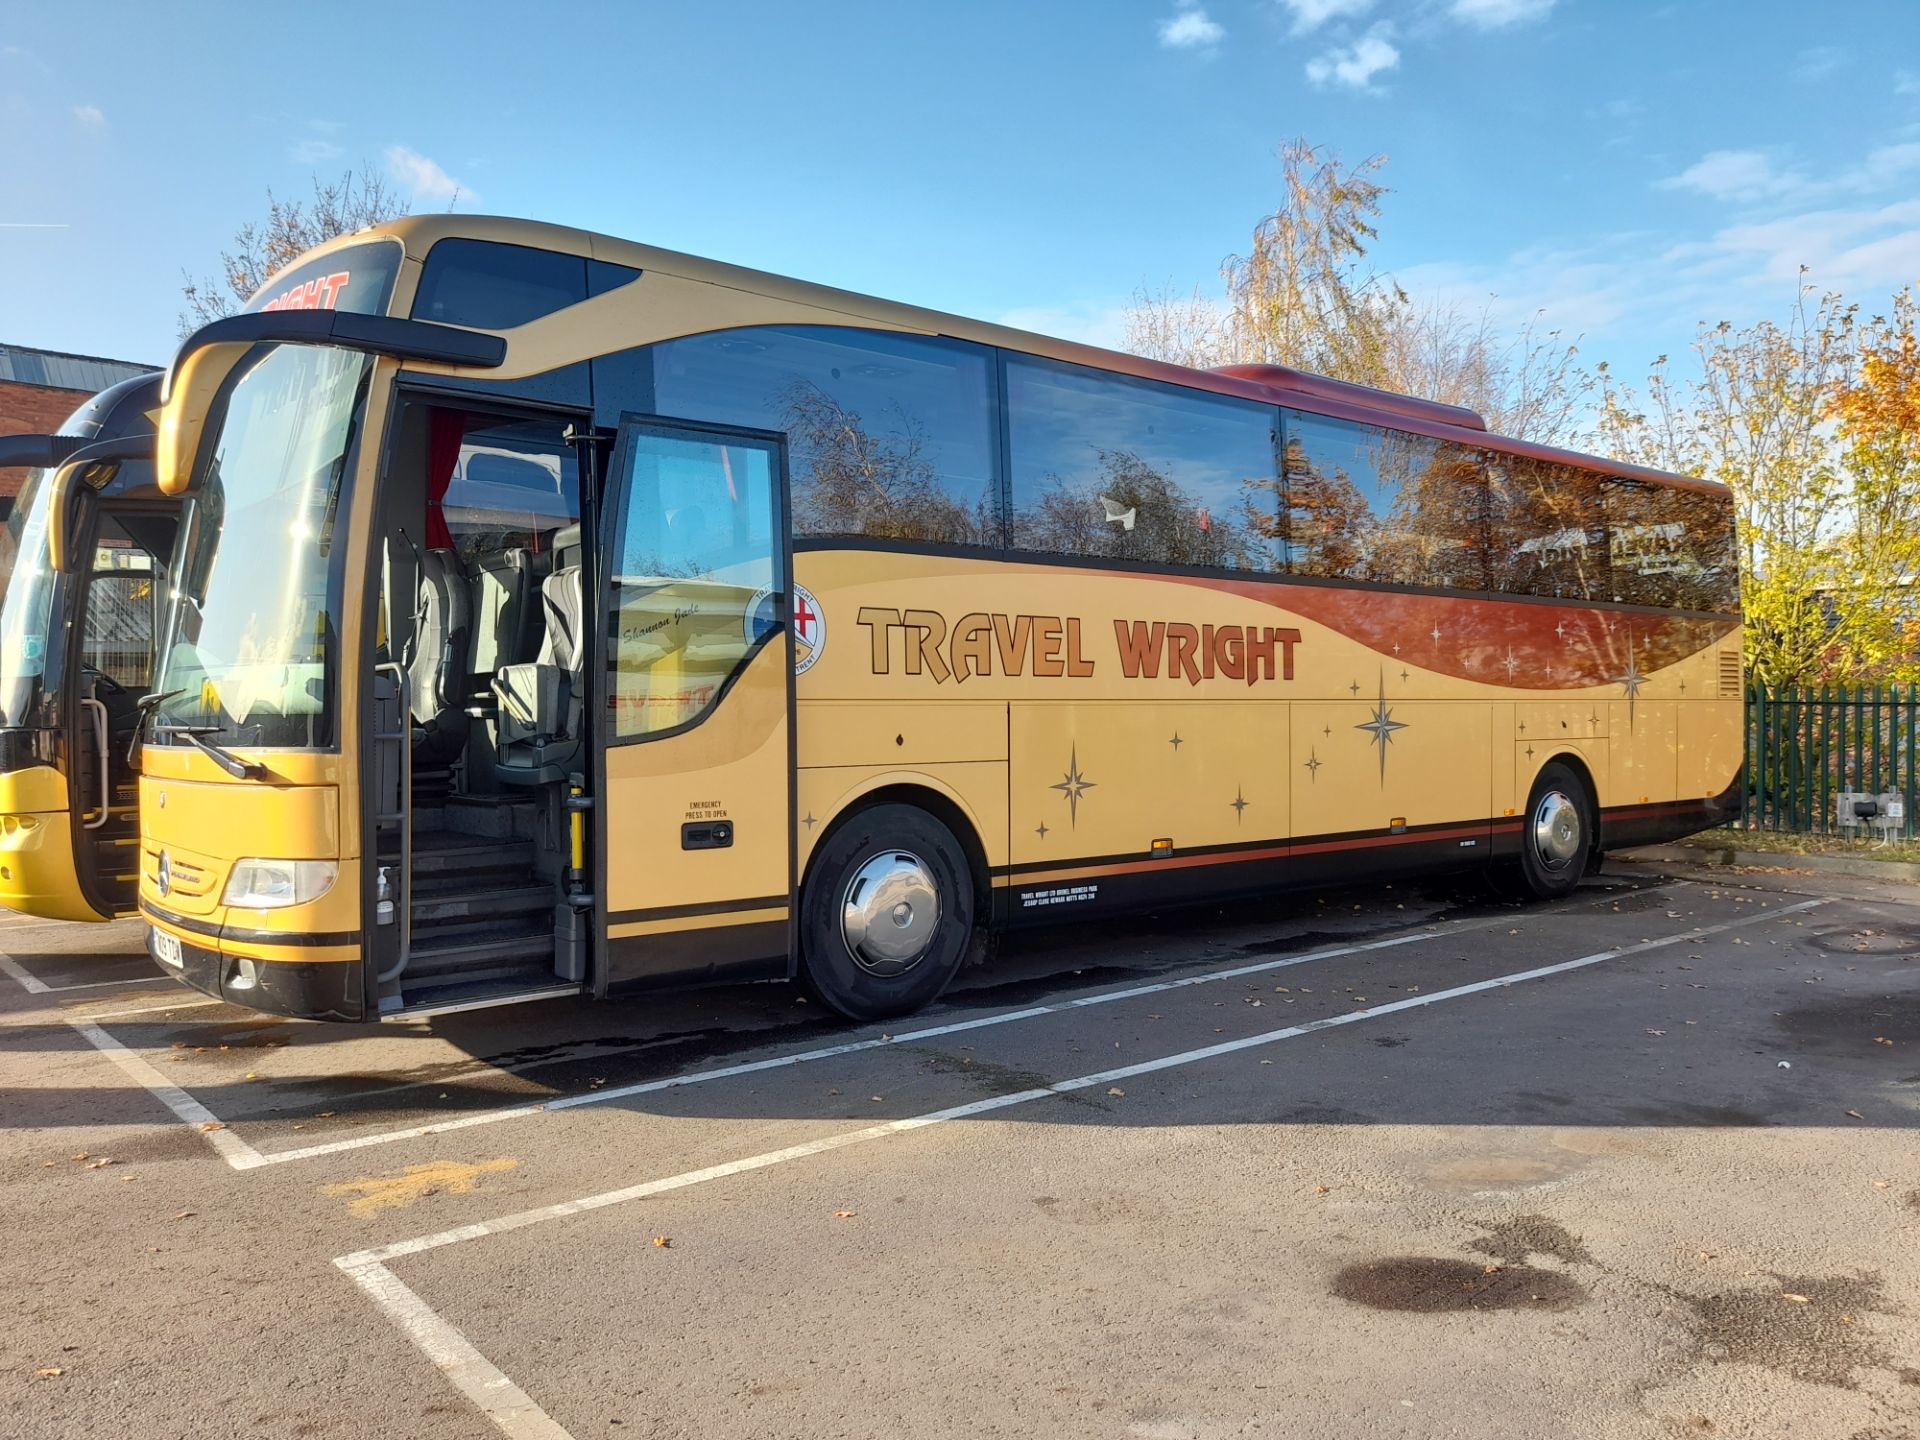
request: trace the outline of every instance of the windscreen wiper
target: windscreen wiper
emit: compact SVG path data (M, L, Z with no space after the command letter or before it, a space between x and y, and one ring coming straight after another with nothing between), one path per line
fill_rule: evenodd
M239 779L257 778L267 774L266 767L260 763L246 760L210 742L206 736L222 733L221 726L200 726L166 723L158 723L153 727L156 733L182 736L191 745L210 758L232 777Z

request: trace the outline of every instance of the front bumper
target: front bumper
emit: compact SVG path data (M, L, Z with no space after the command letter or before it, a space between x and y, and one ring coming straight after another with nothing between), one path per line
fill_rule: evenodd
M195 989L235 1005L294 1018L351 1022L363 1019L365 1012L361 965L356 962L306 962L251 959L226 955L167 932L180 943L181 963L176 966L160 957L150 922L147 949L160 971Z

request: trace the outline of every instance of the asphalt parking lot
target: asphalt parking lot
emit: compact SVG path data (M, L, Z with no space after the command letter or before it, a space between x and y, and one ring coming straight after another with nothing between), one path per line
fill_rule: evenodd
M1020 938L929 1013L890 1027L846 1027L772 985L605 1004L558 1002L382 1028L287 1023L205 1000L152 973L136 928L0 924L0 1168L8 1217L0 1435L472 1437L747 1436L1783 1436L1873 1440L1920 1435L1920 906L1910 888L1781 872L1693 872L1616 862L1564 903L1513 907L1469 881L1335 893Z

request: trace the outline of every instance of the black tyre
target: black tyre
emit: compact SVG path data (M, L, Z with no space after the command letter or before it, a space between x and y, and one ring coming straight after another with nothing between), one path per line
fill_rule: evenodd
M976 891L966 851L947 827L926 812L905 804L887 803L856 812L824 841L812 862L800 901L801 979L810 992L833 1010L853 1020L876 1020L912 1013L931 1003L950 982L975 941Z
M1586 786L1570 767L1557 761L1544 767L1535 781L1523 819L1521 839L1521 872L1527 889L1538 898L1558 898L1571 892L1586 872L1596 833L1593 804Z

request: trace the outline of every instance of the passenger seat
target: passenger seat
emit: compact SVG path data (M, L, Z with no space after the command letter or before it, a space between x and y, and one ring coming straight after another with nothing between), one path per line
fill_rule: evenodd
M586 613L579 526L558 531L554 540L554 569L540 587L546 632L535 662L500 666L491 686L498 704L499 758L497 774L504 783L533 784L564 780L578 753L583 703Z
M472 608L468 581L458 554L450 549L430 549L419 556L419 602L413 651L407 668L415 768L435 768L450 765L464 750L468 736L465 688L471 670Z

